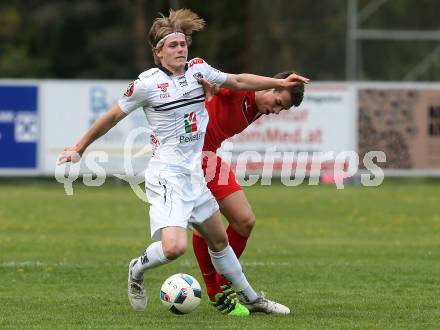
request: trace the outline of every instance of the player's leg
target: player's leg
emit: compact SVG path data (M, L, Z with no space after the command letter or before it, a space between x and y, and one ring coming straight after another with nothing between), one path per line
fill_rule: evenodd
M191 215L191 222L194 228L197 229L206 241L210 249L209 254L213 265L216 271L220 271L228 267L228 277L235 286L241 290L242 287L249 291L251 289L241 270L241 267L234 253L228 243L227 236L222 222L220 216L218 204L207 187L203 184L201 196L197 201ZM240 304L235 294L234 297L223 293L218 293L215 297L213 305L225 314L239 316L245 316L249 315L249 310Z
M238 258L241 255L246 245L246 243L255 225L255 216L243 190L238 190L226 196L222 200L218 201L221 213L225 216L229 223L230 232L234 235L238 235L244 239L244 241L238 243L236 253Z
M218 202L221 212L226 218L229 223L227 230L228 241L236 255L239 259L245 248L248 240L255 223L255 216L249 203L244 193L241 189L234 191ZM193 231L193 245L194 253L198 262L207 290L208 295L212 300L215 296L221 290L220 286L228 284L227 280L220 275L216 273L211 261L208 251L207 245L205 241L197 231ZM227 194L223 191L223 195Z
M208 158L204 157L203 167L208 188L220 205L224 199L238 191L241 191L241 187L237 181L234 174L230 168L220 157L213 155L214 158L208 162ZM207 292L212 301L216 294L222 291L217 281L216 277L220 277L216 272L211 260L206 242L197 231L193 231L193 249L206 286ZM239 258L246 244L254 219L253 213L246 199L246 204L243 204L247 212L241 212L232 218L234 223L237 224L238 232L232 227L228 228L228 236L230 236L230 245ZM230 216L233 212L231 202L227 201L224 207ZM222 280L219 284L225 284L227 280Z
M249 203L243 191L242 190L238 190L223 198L219 203L220 211L225 216L229 223L227 232L229 243L237 256L238 259L245 249L247 241L255 224L255 216ZM290 309L283 305L267 299L263 296L260 296L254 303L245 303L245 306L252 312L260 312L280 314L290 314ZM228 287L228 282L223 276L216 274L216 281L221 287L225 293L229 293L232 291Z
M207 243L212 262L217 272L221 274L230 281L231 285L243 301L250 302L254 301L259 297L249 284L242 270L242 268L234 252L228 243L227 236L220 217L220 213L217 212L207 220L200 224L194 225L199 232L203 237Z
M248 282L243 272L240 264L234 252L228 243L226 232L224 228L218 211L213 212L213 210L217 210L218 206L211 194L207 190L198 204L193 210L192 217L195 221L194 226L204 238L209 248L209 253L213 264L217 272L227 278L243 304L250 310L255 311L262 311L268 313L289 314L290 310L284 306L269 300L262 296L258 296ZM235 311L239 310L240 305L236 300L226 299L234 303L228 307ZM225 293L217 295L221 298L229 298L236 293ZM204 220L208 214L213 214L208 220ZM218 304L220 299L215 299Z
M237 257L240 258L246 246L248 239L255 224L255 216L249 203L242 189L239 189L231 193L218 202L221 212L226 218L229 223L229 225L226 231L228 236L228 240ZM228 283L221 275L217 274L216 278L219 285L224 285Z
M135 279L139 279L145 271L159 266L168 263L173 260L184 254L187 246L186 228L170 226L161 229L161 241L155 242L145 249L143 255L136 258L137 262L132 266L132 275Z
M194 228L193 233L192 241L194 253L200 269L206 288L210 301L214 301L217 294L222 292L220 286L217 282L216 275L216 271L212 263L211 258L208 251L208 247L205 240Z
M243 252L251 232L255 224L255 218L250 205L236 178L234 173L230 167L224 162L220 160L220 164L218 170L219 176L217 181L212 181L208 186L212 192L219 204L221 213L224 215L230 224L227 231L230 244L237 256L239 258Z
M209 245L215 252L211 251L207 254L209 258L216 258L211 256L211 254L220 254L217 259L222 259L224 260L210 261L213 276L212 280L215 282L216 269L219 269L218 263L227 262L228 256L221 252L230 250L233 256L232 250L227 242L227 237L218 212L218 210L214 216L207 220L205 222L202 228L198 225L193 225L200 230L200 234L206 236ZM219 287L217 291L214 295L210 295L210 304L222 313L233 316L249 316L249 310L239 302L238 298L234 291L234 294L223 293ZM239 278L238 281L235 277L231 279L236 283L241 281ZM218 235L211 234L207 234L205 230L210 233L215 233ZM205 242L205 238L200 238L201 241ZM214 263L216 267L213 266Z
M137 311L142 311L146 308L147 302L147 298L144 283L144 273L149 270L170 262L171 261L176 259L185 252L187 244L186 228L170 226L161 229L161 241L154 242L147 247L142 255L133 259L129 264L128 281L128 295L131 306Z
M172 193L174 187L181 185L177 176L167 175L167 180L155 173L150 173L146 177L146 191L150 206L149 212L151 236L155 242L148 246L142 255L135 258L129 263L128 290L128 296L130 303L135 310L141 311L145 309L147 301L143 277L144 272L164 264L168 263L183 254L187 245L187 235L186 231L191 213L194 203L186 202L176 193Z

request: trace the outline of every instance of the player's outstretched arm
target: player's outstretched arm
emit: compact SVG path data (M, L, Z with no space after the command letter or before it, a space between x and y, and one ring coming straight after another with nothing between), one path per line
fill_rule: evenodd
M250 90L255 91L276 88L287 88L292 87L299 84L307 84L310 80L307 78L296 74L292 74L284 79L279 79L261 76L250 74L228 74L226 82L221 86L226 88L240 90Z
M117 102L113 107L103 115L96 120L95 122L85 134L78 143L73 146L65 148L59 157L58 164L62 164L66 162L77 162L88 146L100 137L107 133L107 132L128 114L122 111Z

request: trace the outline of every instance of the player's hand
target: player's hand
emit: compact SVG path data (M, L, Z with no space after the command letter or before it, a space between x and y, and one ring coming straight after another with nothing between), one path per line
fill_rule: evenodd
M216 87L217 87L215 83L211 83L205 79L203 78L199 79L197 79L198 81L203 87L207 101L211 101L213 96L216 92L217 91Z
M80 154L77 146L76 145L74 146L65 148L63 152L59 156L57 164L60 165L64 163L69 162L75 163L79 161L81 158L81 154Z
M283 80L285 80L285 86L283 87L291 87L302 84L308 84L310 80L310 79L307 78L302 76L295 73L293 73Z

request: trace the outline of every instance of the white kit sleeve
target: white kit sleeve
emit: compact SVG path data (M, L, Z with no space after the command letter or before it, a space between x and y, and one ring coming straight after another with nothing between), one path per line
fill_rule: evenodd
M205 79L220 86L225 82L227 78L227 74L219 70L212 67L205 61L203 64L203 67Z
M118 103L122 111L128 114L140 107L148 106L149 93L150 93L148 86L144 82L139 79L130 82L127 88L123 95L119 98Z

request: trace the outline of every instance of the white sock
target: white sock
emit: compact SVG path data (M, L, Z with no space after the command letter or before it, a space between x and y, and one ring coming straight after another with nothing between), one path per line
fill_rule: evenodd
M238 291L237 293L238 299L239 297L240 302L247 304L248 303L252 303L258 299L258 296L251 286L250 286L242 291Z
M170 260L166 258L163 251L162 242L158 241L153 243L145 250L143 255L139 257L137 262L132 268L132 275L135 279L139 279L146 270L151 269L170 262Z
M258 296L248 282L243 272L242 273L242 268L232 248L228 245L224 250L217 252L208 249L210 254L213 265L218 273L220 274L230 281L233 288L239 296L240 300L244 299L243 302L252 302L256 300Z

